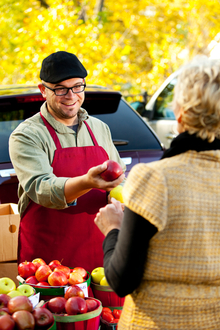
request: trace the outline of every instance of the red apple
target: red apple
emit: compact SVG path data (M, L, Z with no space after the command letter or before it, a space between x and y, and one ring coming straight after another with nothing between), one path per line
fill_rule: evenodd
M52 286L64 286L68 283L68 279L65 274L61 271L55 271L51 273L48 277L48 283Z
M82 314L87 312L87 305L85 299L84 299L80 297L71 297L66 301L65 308L67 314L69 315L73 315Z
M98 308L98 303L95 299L91 298L88 298L84 301L86 301L87 307L87 312L93 311L94 310Z
M112 311L112 313L115 319L119 319L121 315L122 311L123 310L115 309Z
M84 282L84 280L81 274L77 272L72 272L71 274L70 272L69 280L69 284L72 285L79 284Z
M9 300L11 299L10 296L9 296L6 294L0 294L0 309L4 308L2 307L7 307Z
M20 310L13 313L12 317L16 324L16 329L23 330L33 330L35 327L35 322L34 317L31 312L30 312L26 310Z
M28 277L25 281L25 283L35 285L39 282L38 281L35 276L32 276Z
M82 298L85 298L84 292L79 286L75 285L71 285L66 291L64 297L66 300L70 298L71 297L78 296Z
M110 323L111 322L114 320L114 315L113 317L112 312L104 311L102 311L101 315L102 319Z
M33 314L32 312L35 322L36 326L40 328L44 327L45 328L46 328L53 324L54 320L52 313L47 308L43 307L38 307L34 309Z
M119 319L114 318L115 319L109 322L111 323L118 323Z
M57 314L63 313L65 312L65 308L66 300L64 297L55 297L53 298L52 298L48 301L47 306L49 310L53 313L59 313Z
M72 271L73 272L77 272L81 274L84 280L86 280L88 276L87 272L84 268L80 267L74 267Z
M101 317L103 312L107 312L112 313L112 310L108 307L104 307L102 308Z
M103 172L100 174L102 178L106 181L113 181L117 179L122 173L123 175L123 170L120 164L112 160L108 160L107 163L107 169Z
M32 262L28 262L27 261L20 263L18 266L18 273L21 277L25 279L35 274L36 268L36 267Z
M33 306L31 302L27 296L26 296L20 295L22 296L16 296L10 299L7 306L9 310L10 314L11 314L19 310L25 310L31 312L32 312L33 308Z
M3 309L5 308L0 309L0 317L4 315L10 314L8 309L5 307L6 310ZM0 329L1 329L1 328L0 327Z
M7 314L0 316L0 329L3 330L13 330L15 327L15 322L12 317L11 315Z
M43 265L39 267L36 271L35 276L39 283L40 282L47 281L48 277L52 272L52 271L48 265Z
M0 315L4 315L5 313L10 314L9 311L8 307L2 307L0 310Z
M46 287L44 286L49 287L50 286L48 282L42 281L44 282L39 282L35 285L38 287Z
M58 271L62 271L66 276L68 279L71 271L69 267L61 265L58 265L54 270L54 272Z
M36 271L40 266L45 265L46 265L46 262L41 258L37 258L33 260L32 259L32 263L36 266Z
M58 266L61 265L61 262L57 260L54 260L49 263L49 267L50 267L52 271Z

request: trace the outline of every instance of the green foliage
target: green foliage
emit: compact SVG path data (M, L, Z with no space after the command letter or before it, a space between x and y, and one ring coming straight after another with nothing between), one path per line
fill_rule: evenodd
M167 76L177 69L181 64L198 54L207 54L207 46L219 31L220 6L218 0L166 0L162 1L154 0L105 0L104 5L101 12L97 13L98 0L28 0L6 0L0 0L0 18L1 22L0 39L1 47L0 51L1 57L0 84L37 84L42 60L51 53L60 50L64 50L75 53L80 59L88 70L87 84L96 84L120 90L124 93L139 93L147 90L151 95Z

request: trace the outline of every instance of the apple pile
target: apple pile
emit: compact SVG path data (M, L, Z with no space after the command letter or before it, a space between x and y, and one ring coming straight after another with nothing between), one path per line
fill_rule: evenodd
M49 328L53 324L54 320L53 315L47 308L43 307L36 307L34 310L32 304L27 296L16 296L12 298L6 294L0 294L0 330L14 330L12 329L20 330L35 330L40 329L45 330Z
M71 285L66 291L64 297L55 297L50 299L46 304L46 306L52 313L57 314L64 314L64 316L82 314L93 311L99 307L99 305L96 299L90 298L86 298L82 289L76 285Z
M35 292L34 288L30 285L26 284L22 284L17 287L16 286L15 282L11 279L7 277L4 277L0 278L0 294L6 294L10 297L12 298L16 296L25 296L29 297L36 293ZM1 307L1 302L0 305Z
M111 310L111 309L107 307L103 307L102 310L101 317L101 321L103 321L103 320L107 322L108 323L118 323L120 316L122 312L123 311L119 309L115 309Z
M107 163L107 169L100 174L101 178L108 182L116 180L119 176L123 174L123 170L120 164L112 160L109 160L105 163Z
M93 283L105 286L109 286L109 285L107 281L105 276L104 267L98 267L94 269L93 270L91 273L91 279Z
M82 283L86 281L88 277L88 273L84 268L80 267L76 267L72 269L66 266L62 265L60 261L56 260L51 261L48 265L42 258L37 258L32 261L27 261L23 262L18 265L18 273L24 280L25 278L25 283L34 286L42 287L49 286L65 286L78 284Z

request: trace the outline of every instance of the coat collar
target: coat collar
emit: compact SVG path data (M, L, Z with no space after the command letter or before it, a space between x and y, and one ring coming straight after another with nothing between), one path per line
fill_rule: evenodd
M218 150L220 149L220 140L216 138L213 142L209 143L208 140L203 140L200 138L196 136L196 134L191 135L187 132L186 132L179 134L172 142L170 148L166 150L161 158L162 159L175 156L190 150L193 150L199 152L203 151Z

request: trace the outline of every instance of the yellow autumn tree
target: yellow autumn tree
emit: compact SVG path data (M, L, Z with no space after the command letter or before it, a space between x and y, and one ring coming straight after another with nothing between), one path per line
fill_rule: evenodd
M0 84L38 84L41 63L44 57L55 51L63 50L75 53L80 59L88 70L87 83L105 86L120 90L124 93L139 93L147 90L151 95L167 76L177 69L181 64L197 54L208 54L208 45L215 37L219 31L220 8L218 0L207 1L203 0L166 0L162 2L158 0L120 0L116 1L110 0L27 0L0 0L0 17L1 21L0 38L1 43L0 54L1 61Z

